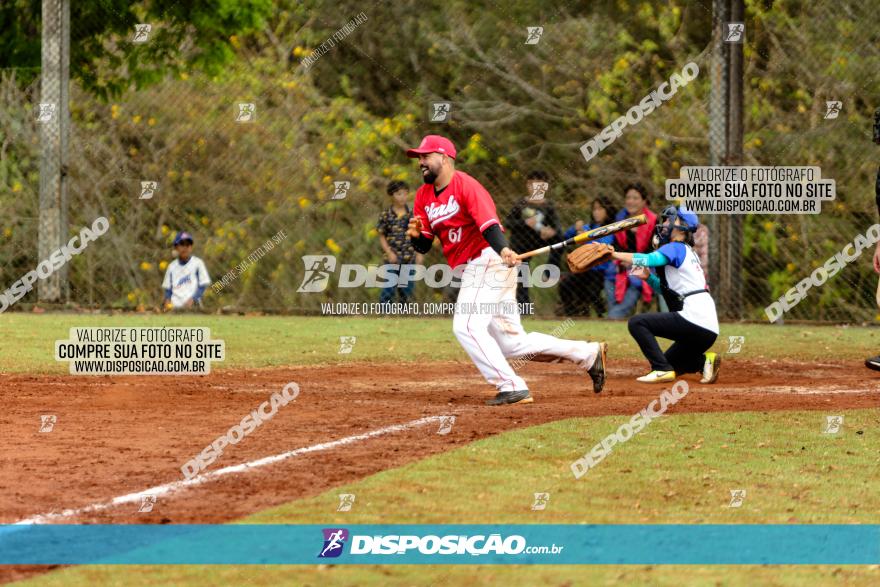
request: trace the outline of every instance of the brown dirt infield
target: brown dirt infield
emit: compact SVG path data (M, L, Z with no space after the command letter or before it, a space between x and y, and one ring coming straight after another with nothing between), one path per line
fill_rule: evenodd
M181 479L180 466L291 380L300 384L300 396L237 445L229 447L208 471L429 416L457 415L452 433L438 436L436 423L294 458L256 470L228 476L163 497L151 513L139 513L137 504L125 504L82 516L67 516L58 523L222 523L419 459L501 432L567 418L635 413L670 386L639 385L632 380L645 369L641 361L615 362L611 355L606 391L593 395L586 374L570 364L529 364L523 371L535 398L534 404L491 408L482 404L493 393L471 364L450 362L423 365L359 363L243 371L224 371L203 377L91 377L0 375L0 418L4 445L0 483L0 523L10 523L39 514L78 508ZM880 376L857 364L806 364L790 361L755 362L726 360L718 384L700 385L697 376L686 376L691 393L668 413L781 410L825 410L880 407ZM36 570L0 568L0 582L22 577ZM41 414L58 416L53 432L39 433Z

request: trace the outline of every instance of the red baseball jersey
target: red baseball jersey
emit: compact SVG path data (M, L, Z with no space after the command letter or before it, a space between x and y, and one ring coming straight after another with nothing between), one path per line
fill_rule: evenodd
M476 180L464 172L455 171L451 181L439 196L435 196L433 184L425 184L416 191L413 214L422 222L422 235L429 238L439 237L444 254L450 267L456 267L480 255L483 249L489 246L482 234L485 229L497 223L500 227L494 202L486 189Z

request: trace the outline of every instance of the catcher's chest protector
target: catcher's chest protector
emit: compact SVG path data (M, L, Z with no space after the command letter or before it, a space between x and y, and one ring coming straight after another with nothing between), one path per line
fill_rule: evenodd
M686 248L685 258L678 268L673 265L666 265L659 268L657 272L663 286L663 295L671 311L679 311L683 309L683 302L685 298L707 290L706 278L698 257L693 249L687 245L682 245Z
M717 334L719 329L714 301L707 288L706 279L698 257L691 247L680 243L676 243L668 256L673 262L658 269L658 276L663 286L663 295L671 310L678 312L685 319Z
M655 269L662 286L662 291L660 292L665 300L669 310L675 312L683 310L683 299L678 296L675 292L670 289L666 275L666 269L670 266L662 266Z

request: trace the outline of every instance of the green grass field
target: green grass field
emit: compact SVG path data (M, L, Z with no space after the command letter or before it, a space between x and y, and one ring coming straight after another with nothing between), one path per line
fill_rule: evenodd
M201 315L97 315L0 313L0 373L64 373L68 364L54 362L54 341L68 338L70 327L100 326L190 326L211 327L212 337L225 340L228 360L214 365L215 369L260 368L345 361L377 361L468 360L451 333L451 318L294 317L264 317ZM728 335L746 336L740 357L752 359L800 359L804 360L861 359L880 351L880 329L863 327L823 326L779 326L723 323L716 347L724 352ZM626 323L597 320L577 320L563 337L609 341L613 357L640 358L639 351L627 332ZM562 320L526 319L526 329L548 332L560 324ZM340 336L356 336L358 341L351 355L337 354Z
M506 433L480 441L250 516L243 523L318 523L332 525L367 523L874 523L880 523L880 492L877 488L879 410L841 410L847 420L843 434L822 435L823 412L748 412L675 415L658 419L578 481L571 475L569 464L618 427L628 416L570 419ZM53 362L53 340L67 337L70 326L206 326L226 342L228 360L216 368L270 368L274 366L356 361L466 360L453 337L449 320L344 318L176 316L97 316L0 314L0 371L63 373L67 365ZM336 585L524 585L623 584L646 585L735 585L878 584L880 575L878 567L830 566L540 566L314 566L306 567L276 566L98 566L69 568L38 576L25 583L42 585L275 584ZM781 327L723 324L721 336L744 335L743 359L796 359L809 360L860 359L880 348L880 332L870 328L816 327ZM623 323L579 321L566 336L607 340L613 344L613 357L638 357ZM346 513L335 512L339 492L357 494L356 508ZM337 355L339 335L359 337L352 355ZM535 491L552 495L545 511L530 511ZM728 508L731 489L746 489L747 495L741 508ZM547 332L560 322L531 320L526 327Z
M757 585L801 587L807 585L876 585L880 577L880 571L872 567L834 566L698 566L688 565L650 566L568 565L529 567L519 565L501 566L431 566L427 565L347 566L190 566L182 567L126 566L117 567L97 566L64 570L19 583L23 585L70 586L110 585L114 586L143 585L237 585L264 586L284 585L309 586L365 586L370 587L426 585L482 586L495 585L531 587L539 585L567 587L573 585L626 585L668 587L692 586L703 587L753 587Z
M353 483L250 516L243 523L322 523L330 526L366 523L829 523L880 523L880 496L874 479L878 464L876 431L880 426L878 410L848 410L846 432L832 437L820 433L820 412L788 412L678 415L655 422L578 481L567 470L571 461L626 419L620 416L568 420L507 433ZM456 567L409 565L354 567L225 566L161 567L96 566L67 569L30 580L29 584L56 585L126 584L132 585L200 583L266 585L280 584L339 585L492 584L532 585L603 584L619 581L640 585L681 585L683 573L695 585L806 585L841 580L864 582L880 580L880 569L865 567L777 567L743 566L710 567L640 566ZM355 493L358 505L349 513L335 513L339 493ZM534 491L551 493L550 503L545 511L530 511ZM728 508L731 489L746 489L747 495L741 508Z

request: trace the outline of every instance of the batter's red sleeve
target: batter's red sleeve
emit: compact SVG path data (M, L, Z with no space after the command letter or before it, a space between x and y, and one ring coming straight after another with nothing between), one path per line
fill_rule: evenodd
M421 221L421 232L422 236L429 238L433 240L434 235L431 231L430 223L424 207L424 199L420 197L420 193L417 193L414 203L413 210L413 216L417 218Z
M465 183L465 188L462 195L463 199L463 203L469 215L475 222L478 229L481 233L491 226L496 224L500 226L494 201L488 191L480 184L475 180Z

